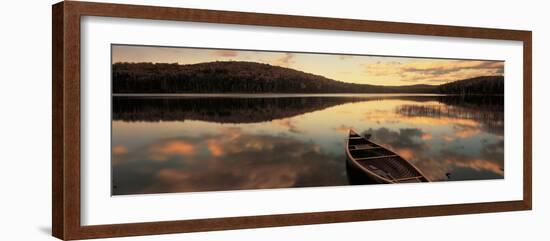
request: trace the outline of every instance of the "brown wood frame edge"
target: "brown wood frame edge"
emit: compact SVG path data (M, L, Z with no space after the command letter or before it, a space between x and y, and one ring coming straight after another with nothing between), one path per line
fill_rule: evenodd
M526 210L532 209L532 185L531 181L532 165L531 155L532 137L531 81L532 73L532 35L530 31L496 29L450 26L344 19L236 12L162 7L65 1L52 6L52 152L52 236L66 240L175 233L283 226L404 218ZM435 36L457 37L522 41L524 46L524 157L523 200L497 202L375 209L257 216L206 219L88 226L80 226L80 22L80 16L96 16L217 23L283 27L389 33Z

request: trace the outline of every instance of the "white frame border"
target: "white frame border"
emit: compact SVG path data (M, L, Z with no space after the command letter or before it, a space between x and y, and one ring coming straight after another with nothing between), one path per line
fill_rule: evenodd
M431 205L523 200L523 149L511 148L523 145L523 127L523 112L523 92L523 43L519 41L493 40L358 32L218 24L97 17L87 16L81 18L81 226L91 225L243 216L381 208ZM474 59L505 60L505 180L450 182L416 184L353 186L280 189L116 196L110 197L110 154L111 122L110 93L111 43L147 45L200 47L331 53ZM347 43L341 46L333 46L333 43ZM223 36L223 43L218 36Z

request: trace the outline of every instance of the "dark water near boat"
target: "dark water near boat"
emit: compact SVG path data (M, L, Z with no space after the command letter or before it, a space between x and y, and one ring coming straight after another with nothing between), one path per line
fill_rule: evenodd
M374 141L396 152L419 168L432 181L447 181L501 179L504 174L504 132L503 97L479 97L391 95L256 95L244 96L224 95L206 96L196 95L174 96L113 96L112 146L112 195L135 194L301 187L334 186L364 183L362 175L346 168L344 143L349 127L363 133L371 133Z

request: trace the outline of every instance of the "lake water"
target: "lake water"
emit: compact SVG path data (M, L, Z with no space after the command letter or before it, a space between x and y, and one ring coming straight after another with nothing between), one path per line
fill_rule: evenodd
M332 186L370 183L347 168L344 146L349 127L361 133L371 133L373 141L394 151L412 163L433 181L449 181L499 179L504 177L504 130L503 97L468 97L425 95L336 95L192 95L170 96L113 96L112 147L112 195L182 192L213 191L274 188Z

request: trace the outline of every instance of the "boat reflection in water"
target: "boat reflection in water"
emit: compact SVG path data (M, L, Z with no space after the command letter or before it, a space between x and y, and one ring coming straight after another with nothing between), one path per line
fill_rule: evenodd
M113 96L112 147L112 169L113 195L279 188L332 186L375 183L347 164L343 147L351 128L372 134L371 140L407 160L431 181L449 181L502 179L504 175L503 101L501 97L487 98L463 98L450 96L374 95L327 95L211 96L129 97Z

